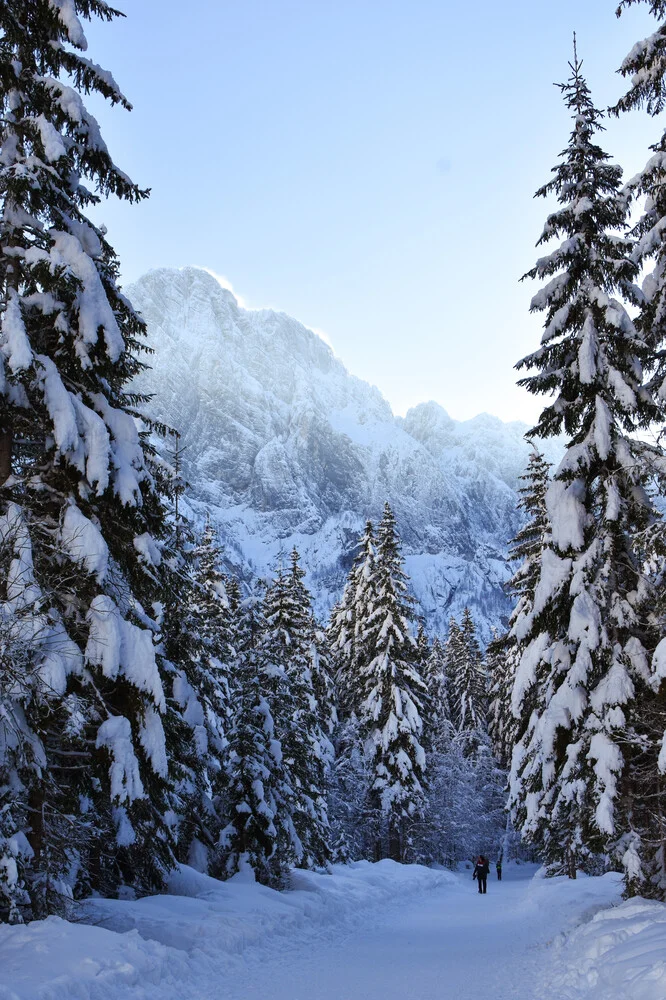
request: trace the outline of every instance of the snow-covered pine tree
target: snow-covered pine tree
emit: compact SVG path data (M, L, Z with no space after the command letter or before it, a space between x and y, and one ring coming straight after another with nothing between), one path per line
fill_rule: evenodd
M225 799L231 810L230 820L220 835L220 845L224 858L224 867L228 876L251 867L257 880L267 885L280 884L282 872L276 858L278 835L276 820L278 808L271 779L275 775L274 738L274 727L269 705L261 690L260 679L249 661L240 666L239 677L241 681L240 698L233 727L230 732Z
M315 623L314 633L310 648L312 686L316 704L319 722L324 742L324 751L330 767L333 759L333 752L332 741L338 720L337 691L331 667L331 656L329 648L327 632Z
M467 730L471 731L485 727L487 694L486 674L473 620L469 608L464 608L460 627L452 619L447 646L447 669L449 676L449 695L453 722L458 730Z
M463 668L466 652L459 624L453 615L449 618L449 629L444 648L444 659L449 700L450 716L453 723L457 726L458 720L457 707L454 703L453 694L456 677Z
M421 714L425 685L418 669L414 639L411 634L411 623L414 617L413 601L408 591L408 579L404 571L394 514L387 502L379 528L375 558L365 577L363 597L356 611L362 685L368 694L359 711L359 722L372 772L370 793L372 805L381 824L381 834L376 843L376 857L385 855L384 839L388 841L388 856L400 861L408 851L410 825L420 817L424 809L425 756L421 743L422 725Z
M331 839L326 800L327 772L331 762L332 750L328 736L322 728L322 713L330 719L330 708L318 704L315 692L313 668L318 670L318 686L326 697L331 693L324 672L326 666L317 647L317 627L312 611L310 594L303 582L305 573L301 566L299 552L294 548L291 554L285 598L285 613L282 623L284 638L289 638L288 649L285 649L287 674L291 685L294 711L288 732L283 738L283 752L289 762L295 796L293 820L304 853L299 865L308 868L324 867L329 863L331 855Z
M235 641L234 626L226 586L226 579L221 568L222 557L209 516L207 516L202 536L193 553L195 590L194 594L195 612L201 624L200 638L203 645L204 671L200 684L201 694L205 698L207 725L217 755L223 754L225 743L224 731L231 714L230 675L230 664L235 654Z
M287 592L287 578L281 558L274 580L260 583L264 591L260 606L256 609L253 626L257 629L256 650L257 661L261 668L261 690L270 711L273 728L272 748L276 761L272 776L273 792L276 810L275 821L278 837L273 862L275 870L284 874L303 858L303 849L293 821L296 795L289 761L284 754L283 740L290 730L295 708L290 679L287 672L287 656L285 652L290 642L289 631L282 627L286 620Z
M430 703L430 693L427 674L431 652L431 643L425 627L425 621L423 617L419 617L415 637L415 665L419 675L423 682L423 688L421 696L421 716L423 725L421 742L424 746L426 738L425 732L427 721L431 716L432 710Z
M663 235L666 222L666 129L651 148L652 153L645 167L624 189L630 201L645 197L642 214L632 233L638 238L632 257L648 272L642 283L643 298L635 324L640 335L656 352L656 360L650 371L649 385L662 405L666 400L666 365L663 348L666 331L666 248ZM642 700L640 716L635 722L641 735L641 752L632 764L642 792L635 802L633 813L635 824L641 827L640 839L646 850L654 856L649 890L662 898L666 893L666 794L664 779L666 771L666 754L661 752L666 742L666 711L662 681L661 691L654 682L653 698ZM612 111L616 114L644 107L651 116L662 113L666 96L666 3L662 0L624 0L617 9L617 14L636 3L647 3L652 16L660 22L655 32L634 46L620 68L620 73L630 80L630 88ZM663 523L654 531L655 571L662 578L655 586L659 595L663 595L663 556L665 548ZM658 608L661 637L666 633L666 603L663 597ZM659 678L663 674L662 651L660 646L652 669ZM658 490L663 494L666 488L662 479ZM648 891L644 882L641 889L644 894Z
M321 729L312 681L312 646L316 629L312 616L310 597L302 582L303 572L300 567L298 553L293 551L288 572L281 567L266 592L263 610L265 626L261 641L261 652L270 670L271 684L266 694L275 724L275 731L282 748L282 790L276 794L278 828L280 832L280 855L285 863L305 867L325 866L330 857L330 839L325 795L327 742Z
M445 723L439 728L436 741L428 750L429 795L426 845L430 855L424 850L424 860L445 865L455 869L459 863L472 857L477 840L480 805L472 775L468 742L468 732L457 732L452 724ZM488 850L487 846L479 844L477 854Z
M221 802L227 822L220 836L219 847L212 869L216 875L230 875L250 867L260 883L280 886L289 863L281 857L278 824L278 799L285 800L281 744L277 738L267 692L275 689L274 667L264 657L261 639L264 630L259 603L250 600L241 608L240 589L236 580L227 582L227 595L236 626L234 667L232 680L234 709L227 735L228 745Z
M218 829L211 798L208 761L209 742L202 693L205 687L202 675L205 658L201 636L202 624L198 611L193 556L195 540L190 524L176 521L171 508L168 535L161 547L161 578L162 582L159 645L158 649L160 666L168 680L166 691L171 787L168 814L178 860L190 864L206 872L208 851L215 846Z
M338 719L334 735L335 762L330 776L329 805L334 842L354 858L373 858L377 836L369 796L371 770L365 756L364 738L358 717L369 693L361 667L367 660L367 651L362 639L363 624L369 615L367 599L370 595L368 587L373 578L376 542L373 524L369 520L357 545L358 551L346 581L341 600L332 610L327 635L334 672L337 695Z
M349 685L345 681L353 676L353 666L355 661L354 626L354 595L356 587L355 566L353 566L346 581L340 601L332 608L327 629L327 640L335 682L340 702L340 712L342 716L346 707L345 698Z
M420 617L418 621L417 630L415 639L416 657L422 678L425 673L426 666L430 653L430 641L425 627L425 623L424 619Z
M645 106L651 115L658 115L666 102L666 90L664 84L664 78L666 74L666 26L661 24L656 32L633 46L631 51L624 61L619 71L623 76L631 78L631 88L615 108L611 109L613 113L625 111ZM666 0L621 0L616 9L616 16L620 17L626 9L639 4L647 5L651 15L656 19L666 19Z
M576 53L569 80L561 89L575 126L551 180L536 194L556 197L561 206L549 216L539 244L560 236L562 245L540 260L528 276L548 281L532 302L532 310L547 312L540 350L519 362L518 367L538 370L521 381L532 393L555 393L555 400L545 408L532 434L543 439L564 431L569 437L566 453L545 496L551 537L543 552L532 607L517 619L512 632L523 649L512 696L523 734L513 754L510 804L522 834L575 876L576 865L592 852L612 850L619 854L633 887L642 849L632 825L632 748L635 708L652 688L648 654L655 644L652 589L644 571L644 533L657 516L643 486L651 471L663 461L659 452L635 435L659 416L659 408L641 379L656 362L649 343L637 330L618 295L634 302L640 297L633 283L637 269L625 236L626 200L619 191L621 173L596 142L603 116L593 105Z
M239 637L245 635L244 629L246 628L246 616L244 612L242 591L241 586L237 577L233 575L229 575L224 578L224 586L228 604L230 620L232 624L232 639L234 646L234 652L237 652L236 646L240 640ZM231 684L231 690L234 686L232 677Z
M367 696L367 691L363 688L361 667L365 654L359 631L360 625L358 615L365 619L368 613L366 597L368 582L372 579L376 547L373 524L369 520L358 543L358 551L347 579L341 600L332 610L328 631L329 646L333 663L341 721L357 711Z
M430 647L429 654L424 664L423 675L428 694L428 711L424 719L424 739L426 751L436 744L444 727L450 728L451 722L451 712L449 698L449 683L445 650L439 638L435 637Z
M519 564L509 583L508 588L517 599L516 611L520 614L526 603L532 604L539 575L540 563L548 528L548 516L546 506L546 495L550 480L550 465L538 449L534 446L529 456L527 469L521 477L522 485L518 489L519 497L518 508L525 517L525 522L510 544L509 556L511 561Z
M172 536L173 552L169 564L171 575L176 577L177 585L171 587L165 612L164 651L175 674L172 688L176 704L192 734L190 744L174 763L181 805L171 810L179 818L177 833L179 859L202 871L208 871L208 859L214 856L220 827L220 818L215 807L224 779L224 765L227 748L226 730L230 724L231 706L229 675L235 652L234 624L220 566L221 555L209 517L199 540L191 541L188 525L179 522L174 512Z
M173 857L163 814L168 767L163 722L165 695L155 657L151 603L159 597L157 570L164 512L146 463L145 439L138 432L132 410L140 401L127 386L140 365L144 325L117 287L119 264L103 230L87 219L86 209L108 193L133 203L146 196L114 163L82 96L92 92L129 109L112 76L84 55L86 41L81 19L111 20L117 13L102 0L17 0L0 8L0 198L1 365L0 388L0 560L3 580L2 611L10 642L2 662L2 801L4 846L0 869L15 871L1 886L15 920L24 880L37 916L55 908L72 890L70 872L77 872L81 890L111 891L123 881L140 890L157 887ZM9 821L15 830L7 853Z
M651 147L652 153L646 165L625 187L624 194L628 204L642 197L646 198L644 210L633 231L637 243L632 248L632 260L644 267L651 268L643 282L643 294L639 299L640 310L634 324L642 337L656 352L666 337L666 249L662 235L666 218L666 129L659 140ZM666 3L662 0L623 0L617 9L618 16L627 8L637 3L647 3L651 14L662 22L652 35L636 44L622 63L619 72L630 81L630 88L611 111L616 115L643 107L653 116L659 115L663 109L666 96ZM651 388L656 389L659 400L666 398L666 361L657 355L650 379Z
M520 733L512 708L512 694L517 664L522 651L513 632L513 626L518 619L527 614L532 606L548 529L548 520L545 499L549 481L550 465L539 451L533 446L519 492L520 498L518 506L525 518L525 522L510 544L509 551L510 560L518 565L506 588L516 599L507 632L493 639L486 652L486 664L490 684L488 726L492 742L502 764L508 766L514 745Z
M511 710L511 701L515 672L515 658L510 655L510 633L498 634L493 628L493 634L486 650L485 661L488 680L488 704L487 727L490 740L495 754L504 767L509 765L516 736L516 721Z
M414 859L421 863L453 863L445 831L449 822L452 805L449 794L450 789L449 754L455 731L450 719L445 650L436 636L423 663L424 647L420 659L422 663L421 673L426 686L427 696L424 700L422 744L426 755L428 781L426 806L422 820L417 825L414 832L414 847L411 853Z

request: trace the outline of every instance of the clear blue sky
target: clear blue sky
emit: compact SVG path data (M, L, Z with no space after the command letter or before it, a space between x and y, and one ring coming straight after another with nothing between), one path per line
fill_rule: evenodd
M399 413L420 400L437 399L454 417L466 418L484 410L508 419L532 419L539 405L514 386L513 362L537 345L541 321L528 315L530 289L517 280L535 261L534 244L545 220L546 204L532 200L568 139L569 122L553 82L565 79L574 28L595 100L602 107L618 99L623 83L614 71L634 42L654 24L642 8L615 19L616 0L482 0L467 4L445 0L206 0L117 0L128 18L111 26L88 27L89 56L111 70L136 108L131 114L93 104L114 158L140 184L152 187L151 201L137 208L108 203L99 212L120 255L127 283L152 267L199 264L225 276L250 307L276 306L323 332L351 371L379 386ZM630 175L642 166L663 124L639 113L609 122L604 144Z

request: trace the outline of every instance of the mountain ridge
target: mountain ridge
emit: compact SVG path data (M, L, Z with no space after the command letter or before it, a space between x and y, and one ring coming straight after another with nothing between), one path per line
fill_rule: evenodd
M208 270L190 268L151 270L126 290L147 322L152 368L137 379L137 387L152 394L151 414L180 430L184 451L184 472L191 486L191 507L196 518L209 508L231 565L245 577L268 575L280 556L295 544L299 549L321 615L339 595L357 537L367 517L378 518L387 499L395 510L415 593L431 631L444 631L449 615L469 604L480 623L484 638L506 618L511 606L502 588L509 575L506 544L520 525L516 489L530 449L523 436L528 426L484 414L460 423L433 400L416 405L404 417L396 416L378 388L352 375L321 337L284 312L244 309Z

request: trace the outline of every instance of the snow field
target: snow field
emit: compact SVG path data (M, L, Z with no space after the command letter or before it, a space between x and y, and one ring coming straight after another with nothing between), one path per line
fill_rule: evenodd
M469 869L455 874L386 861L334 867L332 876L294 871L291 890L280 893L255 883L245 872L223 884L182 865L173 875L167 895L131 900L88 900L77 910L78 924L53 917L21 927L0 926L0 1000L259 1000L509 1000L663 1000L666 995L666 905L639 899L620 903L620 876L544 879L533 865L507 865L502 883L491 873L486 897L478 894Z
M376 864L360 862L347 866L335 866L330 876L303 871L292 872L292 891L281 893L255 883L251 874L240 873L224 884L183 865L174 873L169 883L170 895L153 896L134 901L91 899L81 904L76 917L86 923L68 922L56 917L19 927L0 926L0 1000L147 1000L206 1000L219 994L233 969L238 976L245 966L244 953L252 951L248 963L265 963L270 954L293 948L295 939L328 941L336 933L356 927L373 908L379 910L406 899L457 883L452 873L385 861Z

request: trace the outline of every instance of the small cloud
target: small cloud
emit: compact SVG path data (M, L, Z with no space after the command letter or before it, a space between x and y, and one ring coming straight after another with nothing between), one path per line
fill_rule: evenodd
M443 157L438 159L436 163L436 168L438 172L443 175L449 173L452 168L452 161L448 158Z

